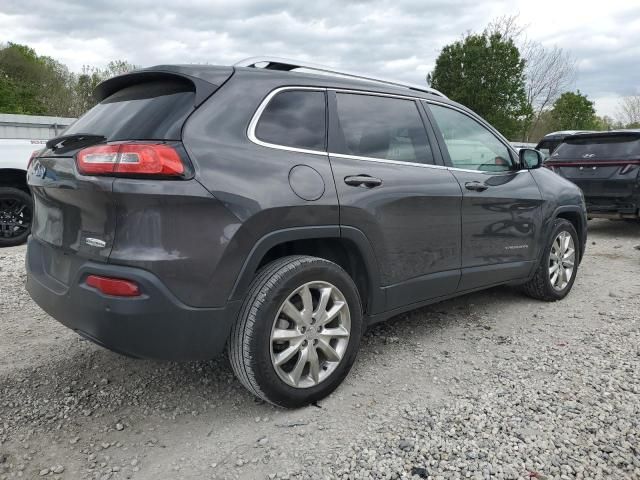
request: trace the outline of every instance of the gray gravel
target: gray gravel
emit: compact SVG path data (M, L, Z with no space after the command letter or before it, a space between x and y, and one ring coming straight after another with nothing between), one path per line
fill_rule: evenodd
M295 411L282 411L256 401L235 381L225 360L182 364L133 360L116 355L79 338L40 311L24 292L23 247L0 250L0 479L21 478L79 479L238 478L244 479L373 478L571 479L575 478L640 479L640 226L621 222L591 221L589 248L573 292L565 301L549 304L533 301L504 286L406 314L366 333L359 361L343 386L320 404Z

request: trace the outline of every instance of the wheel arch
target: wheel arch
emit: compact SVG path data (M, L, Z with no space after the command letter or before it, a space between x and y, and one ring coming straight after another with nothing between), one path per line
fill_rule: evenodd
M26 193L30 193L27 182L27 172L24 170L12 168L0 168L0 187L9 187L18 188Z
M584 254L586 242L587 228L585 215L580 206L563 206L556 209L553 216L553 220L560 218L567 220L573 225L578 235L580 244L579 259L581 260ZM552 228L553 222L552 220L547 227L547 237L549 230Z
M290 228L269 233L260 239L253 248L245 261L232 290L230 297L231 301L242 299L257 271L269 262L288 255L309 255L332 261L340 266L352 277L360 294L365 315L377 313L383 310L385 306L384 290L380 289L379 273L373 250L366 236L357 228L336 226L327 226Z

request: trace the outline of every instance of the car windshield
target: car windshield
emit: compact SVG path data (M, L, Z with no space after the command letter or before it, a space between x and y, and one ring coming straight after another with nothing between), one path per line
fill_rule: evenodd
M551 159L556 160L582 161L587 160L624 160L640 158L640 135L610 135L608 136L578 137L566 139L553 153Z

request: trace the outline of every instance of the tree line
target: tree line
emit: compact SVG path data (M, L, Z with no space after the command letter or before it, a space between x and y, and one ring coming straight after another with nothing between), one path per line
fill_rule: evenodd
M123 60L112 61L103 69L85 66L80 73L71 72L65 65L48 56L40 56L29 46L12 43L0 45L0 113L78 117L96 104L93 92L98 83L113 76L130 71L136 67Z
M511 140L535 142L550 131L563 130L606 130L614 128L640 128L640 96L625 97L620 100L618 119L597 116L593 101L578 90L574 92L569 90L575 79L576 72L575 61L569 53L556 46L547 47L538 42L525 38L525 28L519 25L517 16L506 16L494 20L480 33L467 33L458 41L444 47L437 58L434 70L427 76L427 82L453 100L462 103L482 116Z

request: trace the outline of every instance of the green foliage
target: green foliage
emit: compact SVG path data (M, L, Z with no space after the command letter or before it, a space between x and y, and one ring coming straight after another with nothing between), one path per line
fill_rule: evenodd
M105 69L98 69L85 67L80 74L71 73L66 66L49 57L39 55L28 46L10 43L0 46L0 113L66 116L75 117L81 115L96 103L93 93L95 86L102 81L112 76L134 70L134 66L123 60L110 62Z
M585 130L598 129L600 126L596 114L593 102L588 99L586 95L581 94L579 90L576 92L565 92L555 102L551 111L551 116L553 120L554 129L559 130Z
M513 41L496 32L486 33L468 35L462 40L446 46L442 50L436 61L435 69L430 77L432 87L440 90L452 99L470 108L483 117L508 138L515 138L522 132L533 113L526 96L524 71L525 63Z

